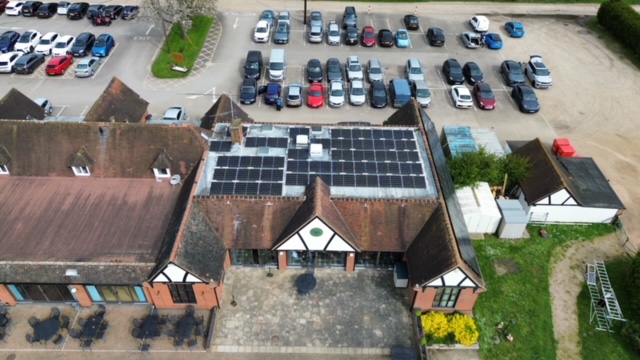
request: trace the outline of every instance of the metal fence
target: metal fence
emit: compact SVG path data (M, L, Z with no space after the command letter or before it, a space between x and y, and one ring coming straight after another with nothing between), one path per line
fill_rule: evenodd
M634 256L638 250L634 243L630 239L624 228L624 226L621 219L618 218L614 223L616 236L620 244L630 256Z

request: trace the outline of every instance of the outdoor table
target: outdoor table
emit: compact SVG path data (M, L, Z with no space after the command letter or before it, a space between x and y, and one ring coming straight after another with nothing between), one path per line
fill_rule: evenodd
M177 327L176 338L182 340L191 339L193 333L193 329L195 324L195 316L186 314L179 321Z
M59 319L55 318L50 318L39 323L34 329L34 341L48 341L56 334L60 331L60 326L61 324Z
M156 338L156 332L160 318L158 315L150 315L145 319L141 328L140 329L140 339L142 340Z
M96 337L101 325L103 321L103 316L93 315L86 320L82 333L80 337L81 340L94 340Z
M305 273L298 276L295 281L296 286L300 294L307 294L316 288L317 284L317 281L314 275L310 273Z

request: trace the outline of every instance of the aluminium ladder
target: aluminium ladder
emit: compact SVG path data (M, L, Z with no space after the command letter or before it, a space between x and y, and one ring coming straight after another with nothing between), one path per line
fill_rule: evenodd
M591 300L590 322L593 322L594 318L597 319L596 330L612 332L610 328L610 321L608 318L604 308L598 304L602 297L598 289L597 284L597 275L595 265L587 264L587 281L588 289L590 294Z
M626 321L624 318L618 302L613 289L611 286L605 266L604 262L595 260L595 265L597 272L597 276L600 282L600 285L604 294L604 298L608 312L608 318L613 320Z

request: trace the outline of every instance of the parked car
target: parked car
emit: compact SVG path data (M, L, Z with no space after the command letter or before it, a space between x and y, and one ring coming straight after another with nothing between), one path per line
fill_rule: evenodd
M34 102L44 110L44 114L48 116L52 114L53 110L53 106L51 102L47 99L43 98L37 98L32 101Z
M376 81L371 83L370 90L370 94L371 106L375 108L382 108L386 107L388 103L388 99L387 90L384 82L380 81Z
M36 14L38 18L49 18L56 14L57 14L58 4L59 3L45 3L40 6L37 10L37 14Z
M470 85L473 85L480 82L484 80L482 71L478 65L474 62L466 62L463 68L463 72L464 76Z
M269 41L271 26L268 22L264 20L260 20L257 24L255 29L254 36L254 41L258 43L265 43Z
M273 27L274 25L275 14L274 11L270 10L265 10L261 13L260 17L260 21L264 21L268 22L270 27Z
M23 33L15 45L14 49L17 51L21 51L24 53L32 53L39 42L41 37L41 33L36 30L29 30Z
M478 34L473 32L465 32L460 35L460 36L463 43L466 48L470 48L472 49L479 48L481 45L481 35Z
M101 4L91 4L88 9L87 14L87 19L91 20L95 17L100 16L104 13L103 12L105 5Z
M53 46L58 39L60 34L54 32L50 32L42 36L38 44L35 48L34 51L37 53L45 55L51 55Z
M275 31L273 39L274 43L279 44L287 44L289 41L290 32L289 25L285 22L278 22L278 24Z
M22 11L22 16L27 17L37 16L37 13L38 9L42 4L42 2L38 1L28 1L23 4Z
M346 6L343 15L342 27L345 29L348 27L352 27L357 28L357 15L355 7L351 6Z
M23 54L23 53L13 51L15 52L9 52L0 54L0 73L9 73L13 72L13 68L15 64L15 63Z
M71 3L67 1L62 1L58 3L57 14L60 15L67 15L68 9L70 7Z
M93 47L92 52L93 56L100 57L105 57L109 55L111 50L115 47L115 41L113 37L109 34L102 34L97 37Z
M168 108L164 115L162 120L184 121L187 120L187 114L185 108L181 106L171 106L173 107Z
M302 106L302 98L303 84L288 84L287 88L286 107L298 107Z
M416 30L420 29L420 25L419 18L415 15L411 15L409 14L404 16L403 21L405 28L409 30Z
M378 38L379 46L384 47L392 47L394 43L394 39L393 34L390 30L386 29L380 29L378 33Z
M258 81L261 77L263 66L263 60L261 51L255 50L250 50L247 55L244 68L244 78L254 78Z
M290 26L291 26L291 16L289 12L290 11L280 11L278 15L277 20L278 23L283 22Z
M412 95L421 106L422 107L429 107L431 104L431 94L429 88L424 80L416 80L411 83L411 89Z
M509 36L515 38L522 38L525 34L525 32L523 24L519 22L506 22L504 27Z
M370 83L377 82L384 82L384 71L382 66L379 60L375 58L373 58L368 61L367 68L368 78Z
M0 52L5 53L14 51L15 45L20 38L20 34L15 31L6 31L0 35Z
M348 45L357 45L359 41L359 38L358 29L354 27L348 27L345 32L345 44Z
M97 71L101 63L100 59L96 57L90 57L80 60L78 63L75 70L75 76L80 78L89 77L93 76Z
M473 93L478 103L478 105L481 109L490 110L495 109L497 102L494 94L491 88L488 83L482 82L474 84Z
M525 66L525 73L535 88L541 88L545 89L551 87L553 82L552 80L551 73L546 65L543 60L541 55L535 54L531 54L529 60Z
M126 20L131 20L136 18L138 14L139 10L139 6L133 5L125 5L122 12L121 19Z
M307 93L307 103L308 107L313 108L319 108L323 107L324 103L325 95L325 89L322 83L317 82L311 84Z
M358 80L363 80L364 76L363 69L360 60L358 56L353 55L348 57L345 67L347 75L347 81Z
M281 97L282 93L282 85L278 83L268 83L267 86L265 94L265 104L268 105L273 105L275 104L277 99Z
M479 32L487 32L489 29L489 19L485 16L478 15L470 18L469 23L474 31Z
M17 74L30 74L34 72L40 65L44 63L44 56L41 54L23 54L15 63L13 67L13 72Z
M366 102L366 91L364 86L364 82L361 80L354 80L350 82L349 95L349 104L356 106L364 105Z
M444 32L441 28L435 27L430 27L427 31L426 36L430 45L433 46L443 46L445 43L445 37Z
M315 82L321 82L323 79L323 73L322 66L320 60L316 59L310 59L307 64L307 69L306 67L307 74L307 78L310 83Z
M21 1L11 1L6 5L5 10L6 15L13 16L18 16L22 15L22 8L25 2Z
M487 33L485 36L485 42L486 46L490 49L502 49L503 47L503 42L499 34L493 33Z
M67 15L68 19L72 19L72 20L84 18L87 14L89 8L89 4L85 2L77 2L79 3L74 3L69 7L67 11Z
M310 22L309 39L308 37L310 43L319 43L323 42L324 32L324 21L321 12L317 11L312 11L310 15L310 19L309 24Z
M60 56L69 54L75 40L75 37L68 35L58 38L52 49L52 56Z
M512 90L512 97L518 106L521 112L526 113L537 113L540 109L540 105L537 97L535 93L532 88L527 85L515 85Z
M329 106L335 108L343 106L345 102L345 97L344 86L342 81L331 81L329 89Z
M343 77L341 65L338 59L336 58L329 58L326 63L327 82L338 81L343 81Z
M525 76L522 69L521 65L517 62L512 60L506 60L501 63L500 72L507 86L512 86L520 84L525 84Z
M255 78L245 78L242 83L240 93L240 103L247 105L255 103L256 101L258 91L257 86L257 82Z
M76 38L71 48L70 53L75 57L83 57L91 53L91 49L92 49L95 42L95 36L91 33L87 32L83 32Z
M408 33L405 29L398 29L395 35L395 43L398 48L405 48L410 47L410 41Z
M328 31L327 36L327 43L330 45L340 45L341 41L341 33L340 28L335 20L331 20L329 23Z
M312 11L310 14L310 27L317 26L321 27L322 32L324 29L324 22L323 17L320 11Z
M463 85L455 85L451 87L451 94L455 108L470 108L473 106L473 102L471 94L469 90Z
M361 41L363 46L368 47L370 47L375 46L376 42L376 34L375 29L371 26L366 26L363 28L362 35L362 39Z
M69 55L64 55L62 56L53 56L49 61L45 69L46 75L63 75L68 68L70 67L73 62L73 57Z
M447 59L443 64L442 69L443 75L445 79L449 85L458 85L463 83L465 79L462 70L462 68L459 63L456 59Z
M119 5L108 5L110 6L106 6L103 10L103 16L109 17L113 20L117 19L121 16L124 9L123 6Z
M405 71L405 76L407 80L412 81L421 80L425 81L424 72L422 66L420 62L417 58L411 58L406 62Z

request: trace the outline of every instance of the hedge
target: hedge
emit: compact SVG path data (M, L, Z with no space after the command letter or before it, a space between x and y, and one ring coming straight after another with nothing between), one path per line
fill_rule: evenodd
M597 14L598 23L602 26L607 29L625 46L640 57L640 42L637 40L640 39L640 14L633 9L629 4L621 0L609 0L602 3Z

